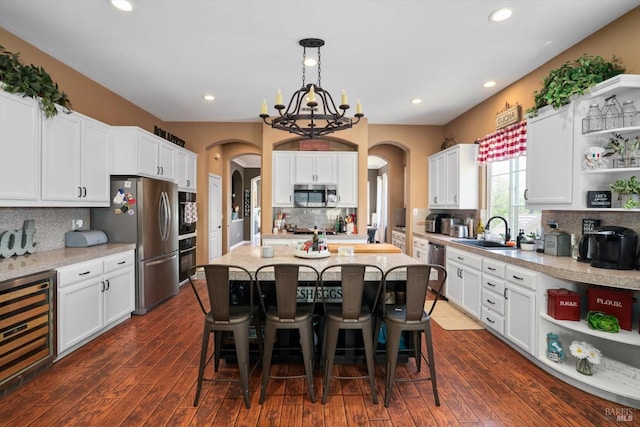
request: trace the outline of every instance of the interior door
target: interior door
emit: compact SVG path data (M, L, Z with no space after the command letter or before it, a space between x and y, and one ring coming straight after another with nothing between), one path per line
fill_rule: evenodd
M208 249L209 262L221 256L222 254L222 198L221 177L213 174L209 174L209 215L208 226L209 230Z

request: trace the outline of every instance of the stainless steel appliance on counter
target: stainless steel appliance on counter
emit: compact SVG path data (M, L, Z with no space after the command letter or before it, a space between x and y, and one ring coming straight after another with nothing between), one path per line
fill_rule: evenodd
M448 214L438 213L431 213L427 215L425 222L425 231L431 233L442 233L442 227L441 220L444 218L448 218L449 216Z
M113 176L111 182L112 203L109 208L91 208L91 226L104 231L111 243L136 243L136 305L135 314L144 314L154 306L178 292L178 198L177 185L171 182L139 177L119 177Z

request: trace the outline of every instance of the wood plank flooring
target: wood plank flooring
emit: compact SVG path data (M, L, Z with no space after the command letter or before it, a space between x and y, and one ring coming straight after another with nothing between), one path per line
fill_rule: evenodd
M396 384L389 409L383 407L384 373L376 366L379 404L372 404L367 380L332 380L328 401L324 406L320 402L322 393L321 372L315 373L315 384L318 400L314 405L310 402L304 380L271 380L265 404L259 405L260 368L251 377L251 410L245 408L239 386L235 383L205 383L198 408L193 406L202 326L201 312L189 287L184 285L179 294L143 316L135 316L53 365L50 369L0 400L0 426L174 426L178 425L217 426L436 426L539 426L543 425L566 426L640 425L640 411L631 409L634 421L616 423L609 414L622 406L590 395L561 382L539 369L487 331L445 331L435 323L433 329L441 407L435 406L430 382ZM271 369L282 374L303 372L303 366L276 365ZM398 378L415 374L414 360L399 366ZM334 368L346 375L355 372L366 372L361 366L339 365ZM236 367L223 364L218 375L236 377Z

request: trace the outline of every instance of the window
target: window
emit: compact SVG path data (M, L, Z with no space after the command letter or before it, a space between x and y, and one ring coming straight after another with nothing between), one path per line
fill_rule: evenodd
M526 182L526 156L521 156L513 159L490 163L487 167L487 176L488 218L495 216L502 216L507 220L513 241L521 228L526 235L532 232L536 234L541 225L541 211L525 207L524 193ZM505 226L503 222L498 220L493 220L489 225L491 231L495 234L505 234Z

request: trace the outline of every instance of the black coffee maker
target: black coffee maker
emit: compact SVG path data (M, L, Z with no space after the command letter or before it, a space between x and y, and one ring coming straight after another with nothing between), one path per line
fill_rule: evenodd
M631 270L636 268L636 262L638 255L638 235L634 230L623 227L615 226L603 226L594 231L589 234L589 249L591 253L591 266L601 268L624 270Z

